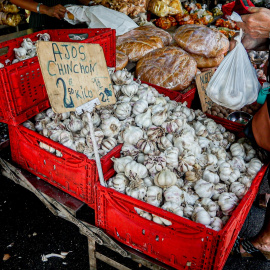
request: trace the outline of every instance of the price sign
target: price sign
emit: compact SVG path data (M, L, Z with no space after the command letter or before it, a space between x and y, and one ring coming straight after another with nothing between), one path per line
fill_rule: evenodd
M196 83L200 99L202 108L202 111L205 112L210 108L212 107L213 101L207 96L206 91L207 86L215 71L215 68L212 68L207 71L200 74L196 76Z
M101 46L97 44L69 43L57 42L49 42L39 41L37 45L37 52L40 65L50 102L53 110L58 113L73 111L78 107L97 97L100 101L102 107L116 102L112 84L107 68L103 51Z

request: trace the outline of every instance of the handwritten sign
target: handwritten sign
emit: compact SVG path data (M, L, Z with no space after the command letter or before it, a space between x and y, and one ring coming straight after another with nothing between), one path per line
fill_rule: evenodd
M101 106L112 104L116 102L112 85L107 68L103 51L101 46L97 44L67 43L57 42L47 42L39 41L37 45L37 52L40 65L50 102L52 107L55 112L59 113L71 111L75 111L77 107L88 102L96 98L100 100Z
M215 71L215 68L212 68L207 71L200 74L196 76L196 83L200 99L202 108L202 111L205 112L210 108L212 107L213 101L207 96L206 91L207 86L209 82Z

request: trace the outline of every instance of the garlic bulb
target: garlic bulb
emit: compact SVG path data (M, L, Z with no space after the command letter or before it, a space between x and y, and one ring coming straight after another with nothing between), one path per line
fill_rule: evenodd
M153 92L148 89L146 90L144 90L139 93L139 98L142 99L146 100L148 103L149 104L154 104L156 100L155 96L154 96Z
M243 142L243 145L246 151L245 161L248 162L253 158L255 157L256 153L256 152L252 147L252 146L245 142L244 144Z
M121 70L119 70L115 72L115 73L111 75L111 79L113 80L116 85L126 85L130 84L133 80L133 75L130 73L125 69Z
M222 220L218 217L214 217L211 221L211 224L210 224L213 229L214 230L219 231L223 228L223 224Z
M206 127L200 122L198 121L193 124L195 131L195 132L197 136L201 136L205 137L207 134Z
M184 208L183 212L185 217L190 218L191 218L192 214L194 211L194 207L188 204L186 204L186 206Z
M160 187L163 188L167 188L172 186L176 183L177 179L176 174L169 170L169 169L165 169L155 175L154 181L155 185Z
M135 119L135 123L141 128L147 128L151 126L152 125L151 110L152 109L146 109L148 110L144 113L142 113L136 116Z
M127 188L126 186L126 194L130 196L139 200L143 200L146 194L147 189L142 180L138 181L131 181L131 182Z
M238 180L239 182L243 184L248 188L250 187L252 183L252 178L251 180L250 176L246 175L242 175Z
M153 106L152 109L152 120L153 124L159 126L163 124L167 118L167 108L164 107L160 104Z
M168 188L164 191L164 197L166 202L172 202L180 206L184 199L182 195L182 190L180 189L176 186L172 186Z
M123 193L125 193L125 190L128 184L129 184L129 180L125 177L124 173L119 173L117 174L116 175L116 176L112 178L111 182L112 186L111 187L115 189L117 191Z
M152 217L153 215L153 221L158 224L168 226L172 225L172 221L171 223L170 221L160 217L153 214Z
M254 177L260 170L262 166L262 164L260 160L256 158L252 158L248 164L247 165L247 170L248 174L249 174Z
M130 156L125 156L127 157L118 158L112 157L111 159L114 163L114 170L118 173L123 173L125 169L125 167L129 162L133 161L132 157Z
M15 57L19 60L21 61L28 58L27 55L27 50L25 48L21 47L19 48L15 48L13 49L15 53Z
M129 179L133 180L142 179L148 176L148 172L146 167L143 165L134 161L130 161L132 162L127 163L125 167L125 174Z
M235 143L231 145L230 149L232 156L237 157L235 156L239 156L243 158L245 157L245 151L243 145L238 143Z
M74 142L76 149L76 151L80 153L83 153L85 149L86 145L85 142L85 138L82 137L77 140L75 140L75 144Z
M39 142L39 144L40 148L41 148L51 153L55 153L56 150L52 147L42 142Z
M161 150L165 150L174 146L172 144L167 138L168 137L162 136L164 137L160 137L157 142L158 148Z
M138 115L144 113L145 113L148 108L148 103L147 101L143 99L138 99L140 100L136 101L133 107L133 111L132 111L134 115Z
M133 126L129 125L123 132L122 136L124 141L125 142L131 144L136 145L139 140L143 138L144 133L143 132L140 128Z
M234 193L230 193L224 192L219 196L218 203L221 208L222 211L224 215L230 215L231 213L234 209L238 203L238 199Z
M149 177L147 177L143 179L144 181L145 186L148 187L154 186L154 182L153 178Z
M54 118L56 115L52 109L50 107L48 110L47 108L46 115L50 118Z
M141 150L144 154L155 154L157 151L157 147L155 142L147 139L140 139L136 145L137 148Z
M161 203L162 199L162 189L156 186L149 186L146 193L145 200L148 203L157 207L159 207Z
M28 121L25 121L22 125L27 128L31 130L35 131L35 126L30 120L26 120Z
M122 93L127 96L130 97L134 96L137 92L138 90L138 86L136 82L132 82L132 83L125 85L124 84L121 88Z
M95 129L94 133L97 145L100 147L103 139L104 138L104 134L102 130L98 128L96 129ZM93 148L93 144L92 140L91 135L87 135L86 138L86 144L91 148Z
M246 168L246 165L243 158L240 156L234 156L236 157L232 157L234 158L229 162L231 166L233 169L237 169L241 172L245 172Z
M220 195L221 194L225 192L228 192L228 189L226 184L222 183L217 183L219 184L214 185L214 187L212 199L214 200L218 200L218 199Z
M175 203L171 202L165 202L162 207L162 209L166 210L167 211L175 214L179 216L183 216L183 207Z
M124 156L130 156L134 158L138 155L139 151L139 149L138 149L134 146L128 143L124 143L122 147L121 151Z
M216 173L210 170L206 169L205 170L203 173L203 178L202 176L203 180L204 180L210 183L216 184L219 183L219 175Z
M147 131L147 138L148 136L149 140L157 142L155 141L157 141L162 137L165 135L165 131L162 127L158 127L153 125L149 127Z
M66 126L68 130L74 133L81 130L83 128L84 124L81 120L82 119L80 119L73 115L70 116L70 120L67 125L68 126Z
M142 153L138 153L136 160L138 163L144 164L145 159L145 155Z
M150 173L151 174L155 174L159 172L165 168L166 166L166 159L164 154L163 153L158 156L149 155L145 157L144 164Z
M175 147L171 147L167 149L164 153L165 155L168 168L171 169L176 168L178 165L178 158L179 150Z
M116 117L120 120L123 120L130 116L131 112L131 105L128 103L124 102L117 105L117 106L114 113L115 113Z
M210 198L213 194L214 185L213 184L206 181L202 179L201 179L197 181L194 187L195 192L202 198Z
M116 138L115 140L113 137L109 137L109 138L103 140L101 144L101 148L105 151L108 152L112 150L117 144Z
M211 218L207 211L206 212L204 208L199 206L195 208L192 216L192 220L196 222L200 223L204 225L209 225L211 222Z
M245 185L239 182L233 182L230 187L230 191L236 195L239 199L242 199L246 193L247 191L247 189Z
M102 121L101 128L104 133L105 136L109 137L113 137L117 135L119 135L118 134L120 130L121 125L120 121L116 118L112 116L107 119L105 119Z

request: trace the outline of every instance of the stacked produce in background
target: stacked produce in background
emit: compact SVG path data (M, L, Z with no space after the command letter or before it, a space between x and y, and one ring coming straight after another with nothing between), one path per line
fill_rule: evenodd
M22 17L21 14L19 14L20 9L15 5L11 3L8 1L1 1L0 6L0 25L6 25L15 27L16 26L22 21Z

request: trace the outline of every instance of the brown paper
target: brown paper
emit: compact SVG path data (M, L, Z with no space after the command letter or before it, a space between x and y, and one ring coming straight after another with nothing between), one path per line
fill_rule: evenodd
M213 75L215 71L215 68L213 68L196 76L196 83L200 99L201 103L202 111L205 112L210 108L212 107L213 101L208 97L206 93L206 89L210 80Z
M75 43L49 42L39 41L37 47L37 52L40 65L52 109L57 113L61 113L69 111L75 111L77 107L86 103L98 97L102 106L116 103L112 83L108 71L102 47L97 44Z

